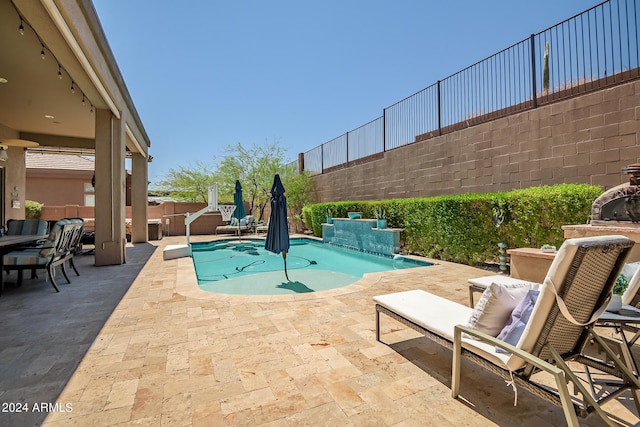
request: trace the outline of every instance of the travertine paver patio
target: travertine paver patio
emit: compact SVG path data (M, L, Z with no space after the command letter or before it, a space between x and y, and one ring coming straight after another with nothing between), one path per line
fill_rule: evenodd
M1 413L3 425L45 425L51 426L152 425L165 426L257 425L272 426L305 425L420 425L524 425L564 425L563 411L521 390L518 394L518 405L513 407L514 391L494 375L472 364L463 364L462 400L450 398L451 352L386 317L382 318L384 345L375 340L374 295L419 287L465 304L469 301L465 279L491 273L476 268L441 262L434 266L367 276L349 287L323 292L286 296L236 296L207 293L198 289L190 258L162 261L162 246L184 242L184 237L165 237L152 255L147 244L128 248L128 256L144 265L138 276L135 266L95 267L83 258L80 278L72 277L73 284L63 286L61 294L53 294L49 284L41 284L42 291L36 295L45 311L52 300L73 302L77 287L90 287L94 280L102 281L102 291L111 282L127 281L118 271L128 270L132 283L68 381L61 373L64 389L58 397L53 386L48 402L60 405L47 415ZM51 361L28 375L32 385L21 390L19 397L3 384L0 402L6 398L32 400L29 390L39 387L32 377L55 375L55 363ZM30 286L39 290L36 282L4 294L0 301L0 322L7 316L19 316L20 307L9 303ZM64 351L42 333L39 352L58 361ZM631 401L624 401L614 409L629 424L636 422ZM593 415L581 421L590 426L604 424ZM27 377L8 368L4 372L27 381ZM0 353L0 363L6 361L7 341ZM56 324L56 312L48 314L50 324ZM79 318L69 332L83 327ZM97 309L102 297L98 296L93 303Z

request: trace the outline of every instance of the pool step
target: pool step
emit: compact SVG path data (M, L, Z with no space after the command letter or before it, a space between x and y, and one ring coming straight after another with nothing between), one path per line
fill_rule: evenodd
M180 245L167 245L163 251L163 260L167 260L185 257L191 257L191 249L190 245L186 244L182 244Z

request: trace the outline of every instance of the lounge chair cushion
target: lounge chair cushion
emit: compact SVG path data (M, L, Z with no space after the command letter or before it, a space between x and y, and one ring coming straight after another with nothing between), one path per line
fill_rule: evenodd
M513 311L509 320L497 337L499 339L515 346L518 342L531 315L539 294L538 290L531 289L520 302ZM498 347L495 348L497 352L507 353L506 351Z
M512 312L533 287L538 287L534 284L525 281L513 283L493 283L484 291L482 296L474 308L467 324L470 327L495 337L499 334L506 324Z
M560 248L550 267L543 284L540 288L540 293L533 311L520 339L517 346L528 352L532 351L543 328L556 299L556 292L562 285L562 281L566 276L571 266L580 243L585 243L591 240L595 242L603 239L602 235L577 239L568 239ZM612 236L606 236L603 238L609 238Z
M376 296L372 299L378 304L393 312L401 313L404 318L418 325L424 326L434 333L453 343L454 327L461 323L461 319L468 319L474 309L469 307L421 290L412 290L402 292ZM463 347L470 349L475 353L479 353L496 364L507 364L511 356L495 352L494 346L472 339L463 336Z

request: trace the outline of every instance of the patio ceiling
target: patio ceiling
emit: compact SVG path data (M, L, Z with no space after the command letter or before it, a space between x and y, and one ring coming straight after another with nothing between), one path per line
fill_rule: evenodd
M130 125L127 121L127 147L129 151L147 153L148 139L131 101L91 2L87 0L81 0L76 3L56 0L0 0L0 125L19 132L21 139L36 141L42 146L90 149L95 148L95 108L108 109L117 117L128 107ZM24 28L22 35L20 29L21 23ZM44 50L44 60L41 54Z

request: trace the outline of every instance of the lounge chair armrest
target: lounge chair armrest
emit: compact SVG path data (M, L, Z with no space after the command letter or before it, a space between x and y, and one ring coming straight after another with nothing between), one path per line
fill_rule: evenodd
M453 398L458 398L460 386L462 347L462 333L465 333L479 340L499 347L510 353L519 357L538 368L547 372L554 378L561 402L567 421L567 425L574 426L579 426L577 417L567 385L567 374L561 367L552 365L545 361L525 351L496 338L472 328L457 324L454 328L454 337L452 370L451 389Z
M563 370L521 349L503 341L497 338L464 325L456 325L454 329L454 357L461 352L462 345L462 332L480 341L482 341L503 349L509 353L518 357L535 366L540 369L555 375L560 374L564 374Z

